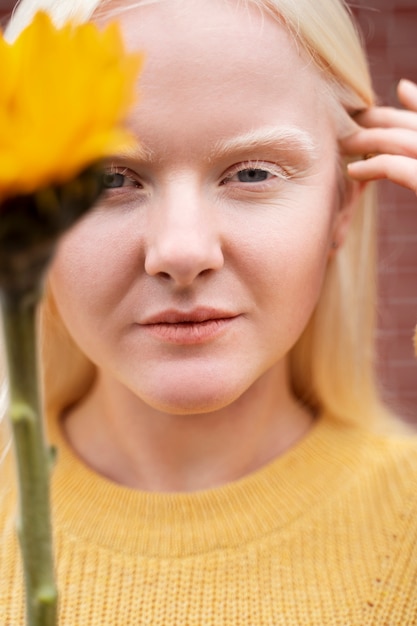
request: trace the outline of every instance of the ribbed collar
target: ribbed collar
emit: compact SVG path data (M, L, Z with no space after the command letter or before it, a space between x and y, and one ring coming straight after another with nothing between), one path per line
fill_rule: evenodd
M165 494L138 491L115 484L92 471L72 452L56 423L52 420L50 436L59 451L53 479L53 499L57 526L75 539L127 554L154 557L184 557L251 542L289 524L297 518L309 512L353 477L360 465L367 437L366 432L356 427L341 425L323 416L317 420L305 438L283 455L254 473L225 486L193 493Z

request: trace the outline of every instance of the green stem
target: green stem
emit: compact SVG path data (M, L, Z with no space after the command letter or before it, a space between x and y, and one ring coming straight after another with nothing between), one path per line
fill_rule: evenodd
M17 292L3 291L1 294L10 387L11 408L10 413L14 438L19 484L20 516L18 522L18 531L22 554L26 590L27 626L55 626L57 622L57 595L54 578L49 490L49 479L51 463L51 455L45 443L39 388L36 334L36 311L39 289L28 292Z

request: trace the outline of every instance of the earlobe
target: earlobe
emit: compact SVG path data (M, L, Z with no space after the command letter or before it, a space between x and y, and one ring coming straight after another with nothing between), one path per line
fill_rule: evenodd
M339 208L335 214L332 232L331 243L329 253L329 258L333 257L339 248L341 248L347 236L352 219L356 208L367 183L351 180L347 183L345 193Z

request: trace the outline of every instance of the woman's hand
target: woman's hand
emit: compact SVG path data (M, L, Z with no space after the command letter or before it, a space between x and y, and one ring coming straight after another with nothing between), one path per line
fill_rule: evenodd
M399 100L407 110L401 110L389 107L373 107L359 114L354 118L361 128L355 133L346 138L342 142L342 150L348 155L363 155L363 160L356 161L348 165L348 172L351 177L360 181L367 181L379 179L388 179L412 190L417 194L417 84L407 80L401 80L397 91Z

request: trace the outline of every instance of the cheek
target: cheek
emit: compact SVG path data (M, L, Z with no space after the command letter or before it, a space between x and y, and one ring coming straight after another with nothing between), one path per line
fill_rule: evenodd
M78 224L62 239L50 271L50 281L59 308L67 308L76 315L80 309L92 314L99 314L100 311L104 311L120 298L126 287L137 275L138 251L140 247L132 237L133 228L126 225L126 220L109 217L104 218L99 214L93 213Z
M75 341L81 346L84 342L84 336L90 326L89 319L93 320L95 315L94 310L97 302L96 291L93 287L94 283L94 271L91 276L82 259L77 256L73 256L64 246L59 250L50 270L49 277L49 284L59 313L68 331Z
M94 245L89 245L82 237L78 237L78 233L71 231L61 243L51 268L49 278L49 283L58 311L67 330L75 342L87 356L93 360L94 338L97 332L102 336L105 330L104 326L111 299L108 277L109 268L105 262L104 257L100 256L98 261L99 252Z
M96 287L100 281L100 276L106 269L97 263L96 252L94 245L89 245L87 238L83 236L83 229L77 227L64 237L59 246L50 271L50 283L58 307L63 317L72 317L73 313L77 313L78 307L94 304L96 297Z
M329 248L335 213L331 202L325 200L322 207L318 207L308 203L305 207L296 206L293 212L291 206L287 206L285 211L275 219L265 223L262 228L255 228L251 231L257 234L252 236L252 242L248 236L246 256L250 264L257 265L261 271L263 266L267 267L271 276L277 275L289 287L292 280L323 271L329 255Z
M256 287L258 299L265 310L269 311L271 323L278 324L293 336L301 333L312 313L319 298L328 262L332 228L334 217L334 202L325 196L322 205L310 203L304 208L293 213L292 219L288 216L281 220L277 228L270 228L247 256L247 269L252 275L252 284Z
M327 237L320 239L316 238L312 235L310 241L302 240L296 241L293 246L280 247L279 253L276 253L274 267L270 267L268 279L270 293L269 298L280 305L277 310L286 311L289 326L298 322L298 318L309 317L319 297L327 265L328 250Z

